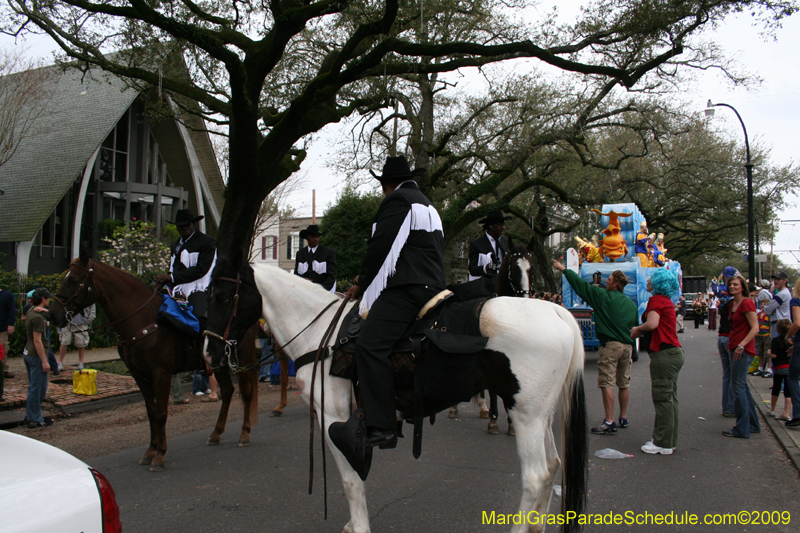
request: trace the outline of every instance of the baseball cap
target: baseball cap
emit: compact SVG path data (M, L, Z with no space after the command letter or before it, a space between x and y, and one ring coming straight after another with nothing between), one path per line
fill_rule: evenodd
M43 287L39 287L29 292L27 295L28 298L38 298L42 299L47 298L52 298L52 295L49 290Z
M766 279L762 279L759 283L762 288L768 289L770 286L770 281Z
M779 270L775 271L771 277L772 278L777 279L788 280L788 276L785 271Z

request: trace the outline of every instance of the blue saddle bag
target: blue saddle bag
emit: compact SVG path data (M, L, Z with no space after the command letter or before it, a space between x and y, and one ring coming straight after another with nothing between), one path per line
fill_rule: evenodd
M184 335L193 338L198 336L200 332L200 326L198 318L194 317L192 305L182 304L167 294L162 294L162 304L157 315L159 322L164 323L174 328Z

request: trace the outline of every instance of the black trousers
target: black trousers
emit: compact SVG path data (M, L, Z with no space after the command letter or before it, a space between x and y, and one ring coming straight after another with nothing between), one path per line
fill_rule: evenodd
M390 358L392 349L414 320L422 306L441 290L423 285L409 285L385 289L373 304L360 332L355 353L359 383L365 414L366 424L370 427L385 429L396 429L396 419L394 380L392 365Z

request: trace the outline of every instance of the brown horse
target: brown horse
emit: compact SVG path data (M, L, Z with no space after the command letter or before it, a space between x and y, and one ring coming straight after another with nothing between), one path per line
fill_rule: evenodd
M152 472L164 470L167 447L166 430L167 410L173 373L205 369L205 364L201 355L201 341L196 341L192 347L185 336L170 327L157 323L156 318L162 300L160 296L138 278L114 267L90 259L84 252L70 264L57 294L49 306L53 321L59 327L65 327L73 315L95 302L101 305L119 337L119 353L143 395L150 425L150 444L139 464L149 465ZM249 445L251 424L257 424L258 388L258 368L255 345L256 329L253 325L242 340L239 363L248 371L239 374L240 393L244 404L244 419L238 443L240 447ZM222 404L216 425L208 440L209 445L219 444L225 425L234 389L230 373L225 369L216 374L221 390Z

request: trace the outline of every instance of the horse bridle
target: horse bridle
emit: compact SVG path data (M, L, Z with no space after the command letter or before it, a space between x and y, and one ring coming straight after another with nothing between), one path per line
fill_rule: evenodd
M68 322L72 322L71 316L75 314L68 310L68 306L85 287L89 293L92 292L92 287L87 285L88 280L92 282L92 286L94 286L93 278L92 278L94 271L92 261L89 259L87 267L76 263L74 263L69 266L74 266L86 271L88 276L82 280L77 290L65 301L62 300L63 296L61 297L57 294L52 297L61 304L65 311Z
M228 340L233 319L236 317L238 311L239 291L242 283L239 272L237 278L219 277L215 280L227 281L237 284L234 296L234 304L232 313L229 319L223 335L220 335L207 329L202 332L203 336L210 337L220 340L225 344L225 354L230 370L234 373L249 371L253 365L243 368L238 366L238 341L234 340ZM211 369L216 370L216 368Z
M528 290L522 289L515 289L515 284L512 278L512 261L519 258L524 258L524 255L520 252L515 252L508 256L507 271L507 276L510 289L514 297L525 297L530 295L534 293L532 286Z
M236 284L236 290L234 296L234 307L223 334L221 335L207 329L203 333L204 336L214 338L221 341L225 344L225 355L228 366L233 373L247 372L257 367L262 366L260 360L244 367L238 366L238 341L228 339L233 320L236 316L238 311L239 290L242 283L239 273L236 279L221 276L216 278L216 280L227 281ZM281 351L288 346L320 318L332 306L337 302L334 300L323 309L316 317L291 339L281 347ZM211 367L215 371L221 367Z

